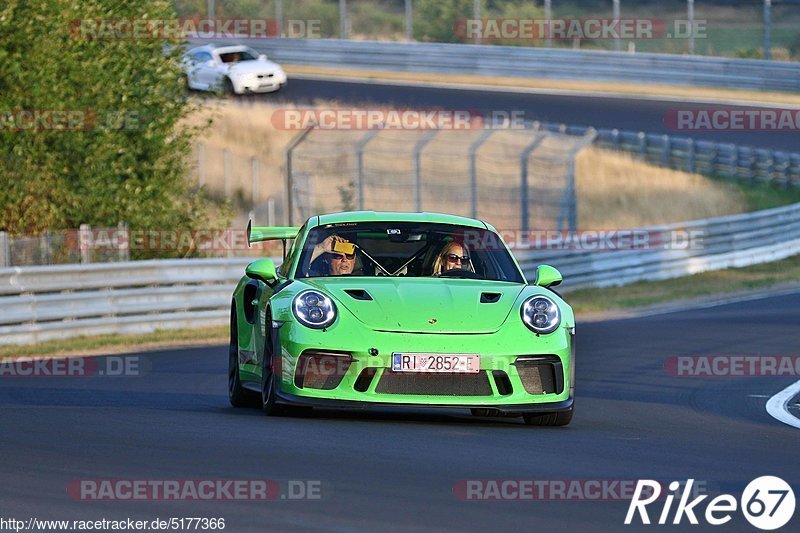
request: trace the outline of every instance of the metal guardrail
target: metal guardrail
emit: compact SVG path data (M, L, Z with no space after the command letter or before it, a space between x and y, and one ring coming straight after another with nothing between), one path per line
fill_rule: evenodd
M460 44L334 40L329 39L248 39L248 44L282 62L292 64L378 70L560 79L719 87L791 92L800 92L800 64L788 62L665 54L609 52ZM198 45L208 40L191 40Z
M24 344L71 336L116 333L139 333L148 331L224 325L228 319L231 291L251 258L146 261L122 263L39 267L19 267L0 269L0 344ZM514 250L527 276L531 280L537 265L547 263L561 270L565 278L564 290L622 285L638 281L669 279L706 271L769 262L800 253L800 203L757 212L646 228L642 230L654 245L631 250L603 251L571 250ZM675 232L693 232L701 238L682 248L672 242Z
M539 263L551 264L561 271L565 279L563 290L623 285L639 281L652 281L674 278L709 271L775 261L800 253L800 203L756 212L645 228L641 231L653 245L631 250L601 251L573 250L528 250L515 252L526 275L530 274ZM675 246L674 239L675 234L686 235L693 232L698 237L693 240L688 239Z
M603 148L628 152L652 164L707 175L716 175L751 183L769 183L784 187L800 187L800 153L789 152L707 141L699 141L686 137L611 129L550 123L543 123L538 126L543 129L574 135L583 135L592 129L598 133L594 145Z
M67 265L5 268L0 270L0 344L25 344L81 335L142 333L162 329L198 328L222 325L228 319L231 293L251 258L227 259L160 260L82 265Z

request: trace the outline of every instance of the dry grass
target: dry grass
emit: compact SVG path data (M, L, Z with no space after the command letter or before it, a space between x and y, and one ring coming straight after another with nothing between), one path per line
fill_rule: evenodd
M622 228L682 221L747 211L746 198L737 187L688 173L651 166L627 155L593 148L582 151L577 163L577 183L579 203L579 225L584 228ZM286 147L297 132L277 129L270 121L276 106L262 102L246 103L223 100L205 108L190 120L197 125L212 117L213 122L200 141L205 145L206 185L211 194L225 195L222 152L229 149L231 170L230 194L243 196L248 206L252 193L252 156L260 161L256 204L283 193L283 155ZM481 148L479 162L481 185L479 194L480 216L503 229L517 227L519 153L530 141L529 133L508 130L498 132ZM478 131L442 133L426 147L422 164L425 171L424 209L465 214L468 168L465 148L479 135ZM415 141L403 132L386 131L370 145L365 162L377 176L368 205L389 205L391 210L413 210L410 149ZM321 203L311 208L328 211L339 209L340 189L352 179L353 157L343 156L327 159L321 153L316 165L307 169L314 177L314 190ZM551 203L561 189L560 180L566 170L563 164L548 163L553 155L563 151L564 140L548 140L540 148L541 161L531 165L539 174L536 178L543 184L541 195L552 194ZM320 146L348 146L364 132L325 132L328 136ZM546 222L536 219L538 209L532 209L532 226L537 227ZM336 104L318 102L317 106L329 108Z
M744 212L748 209L744 193L735 185L710 180L700 175L652 166L642 162L627 154L591 148L579 154L577 165L577 188L579 203L579 226L586 228L625 228L684 221Z

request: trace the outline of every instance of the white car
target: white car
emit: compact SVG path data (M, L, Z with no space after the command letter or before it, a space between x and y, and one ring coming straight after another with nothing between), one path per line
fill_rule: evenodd
M187 83L190 89L209 91L221 90L229 94L261 93L277 91L287 84L286 72L277 64L268 60L266 55L259 54L251 48L242 45L220 46L209 44L188 51L184 57L183 67L187 77Z

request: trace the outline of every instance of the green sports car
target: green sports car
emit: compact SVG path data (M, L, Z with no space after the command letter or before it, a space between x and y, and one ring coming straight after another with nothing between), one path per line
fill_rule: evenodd
M567 425L572 418L574 391L574 317L572 309L552 288L563 279L554 267L539 265L534 283L527 283L521 269L494 227L481 221L450 215L421 213L351 212L310 217L302 227L248 227L248 242L283 240L285 257L279 269L271 259L259 259L248 265L232 296L229 361L229 398L234 407L260 405L267 415L288 414L316 407L398 406L468 408L477 416L522 416L528 425Z

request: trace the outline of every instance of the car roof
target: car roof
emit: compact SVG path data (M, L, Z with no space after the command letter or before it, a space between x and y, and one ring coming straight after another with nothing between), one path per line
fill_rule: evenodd
M450 224L485 229L490 227L482 221L455 215L425 212L419 213L364 211L354 211L320 215L309 219L309 227L314 227L324 225L351 222L406 222Z
M202 51L209 52L213 52L224 53L231 52L248 50L250 48L248 46L240 44L236 44L226 45L222 46L211 43L190 49L188 53L194 53Z

